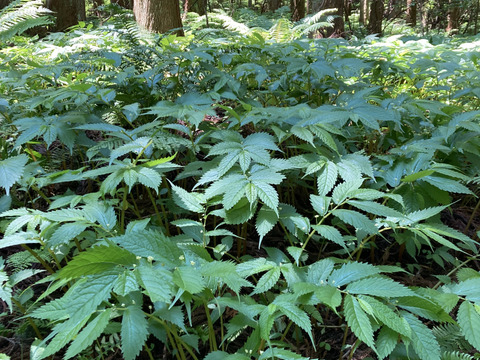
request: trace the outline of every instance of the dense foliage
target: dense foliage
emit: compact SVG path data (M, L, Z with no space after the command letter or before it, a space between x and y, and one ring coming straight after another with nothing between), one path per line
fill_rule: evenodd
M383 359L471 359L480 346L480 277L475 222L480 163L479 38L451 39L438 36L427 39L396 37L358 41L299 38L297 29L280 19L268 30L243 28L224 13L212 18L213 23L228 23L231 30L207 29L186 37L144 35L124 13L95 28L82 24L68 33L54 33L35 43L15 39L22 46L6 47L0 53L0 144L1 230L0 297L6 305L0 335L17 339L37 337L30 349L31 359L56 357L88 359L111 356L184 359L293 359L354 357L356 353ZM469 209L464 225L448 221L451 211Z

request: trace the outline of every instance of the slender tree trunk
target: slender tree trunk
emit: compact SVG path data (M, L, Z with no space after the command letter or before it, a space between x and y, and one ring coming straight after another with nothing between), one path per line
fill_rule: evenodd
M306 13L305 2L305 0L290 0L290 7L292 15L292 21L296 22L305 17Z
M129 9L133 9L134 1L135 0L111 0L112 3L115 3L124 8Z
M360 10L359 23L365 26L367 24L367 20L369 15L369 0L360 0Z
M377 34L381 35L382 33L382 25L384 9L384 5L383 0L373 0L371 7L368 28L370 34Z
M180 6L178 0L135 0L133 9L136 21L139 25L149 31L163 33L175 29L176 34L182 36L184 35L182 28L182 23L180 15Z
M47 8L51 10L56 13L56 20L55 25L53 29L55 31L63 31L72 26L77 25L79 21L86 21L85 0L47 0L46 4Z
M450 0L448 6L448 10L447 17L448 23L446 29L447 32L451 32L455 30L458 30L460 26L459 22L460 18L461 10L458 3L458 0Z
M416 0L407 0L406 19L406 23L412 27L415 27L417 22L417 7Z
M207 5L206 0L190 0L189 3L188 11L195 12L201 16L206 14L207 9Z

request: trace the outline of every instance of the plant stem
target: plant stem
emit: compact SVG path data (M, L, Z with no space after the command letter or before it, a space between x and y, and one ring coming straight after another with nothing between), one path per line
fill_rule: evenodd
M39 261L42 266L51 274L52 274L55 272L51 266L39 255L38 254L35 250L31 249L28 245L24 244L21 245L21 246Z
M27 317L27 319L29 322L37 337L41 340L43 340L43 337L40 332L38 328L31 317ZM16 305L23 315L27 314L26 313L26 311L22 304L17 300L13 297L11 299L14 304Z

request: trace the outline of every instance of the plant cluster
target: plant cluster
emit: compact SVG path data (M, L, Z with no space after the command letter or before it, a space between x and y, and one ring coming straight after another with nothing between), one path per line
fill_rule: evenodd
M36 333L30 352L32 360L56 356L92 359L120 352L125 360L138 357L189 359L292 359L353 357L357 351L383 359L471 359L480 346L480 272L474 268L478 254L474 219L480 159L479 54L471 45L479 40L408 41L399 37L358 42L337 39L276 41L264 32L252 30L242 36L225 30L222 37L144 36L127 17L114 17L98 29L82 24L69 33L55 33L40 41L1 51L0 96L0 186L6 194L0 197L0 248L12 252L0 262L0 297L7 306L4 315ZM449 212L461 206L471 209L463 227L446 222Z

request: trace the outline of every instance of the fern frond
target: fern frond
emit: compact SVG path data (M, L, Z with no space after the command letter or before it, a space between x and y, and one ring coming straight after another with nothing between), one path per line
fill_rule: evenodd
M18 35L33 27L45 25L52 23L52 20L47 16L52 13L49 9L43 8L41 0L16 0L0 11L0 41L5 41L16 35Z
M462 353L458 351L454 351L456 352L444 352L441 357L441 360L471 360L475 359L474 357L468 354Z
M462 334L460 329L458 325L450 323L444 323L439 325L432 328L432 331L440 345L444 350L451 353L461 351L467 351L471 349L471 347Z
M305 18L297 25L293 29L294 32L300 36L306 36L323 28L332 27L335 16L332 15L338 10L334 8L332 9L325 9Z
M281 18L276 21L276 23L269 29L269 33L270 37L278 42L288 41L292 39L294 33L292 29L292 22L287 19L283 18Z
M252 29L247 26L244 24L236 21L231 17L223 13L218 13L214 14L214 16L221 21L224 27L228 30L236 32L243 35L249 35L252 33Z

